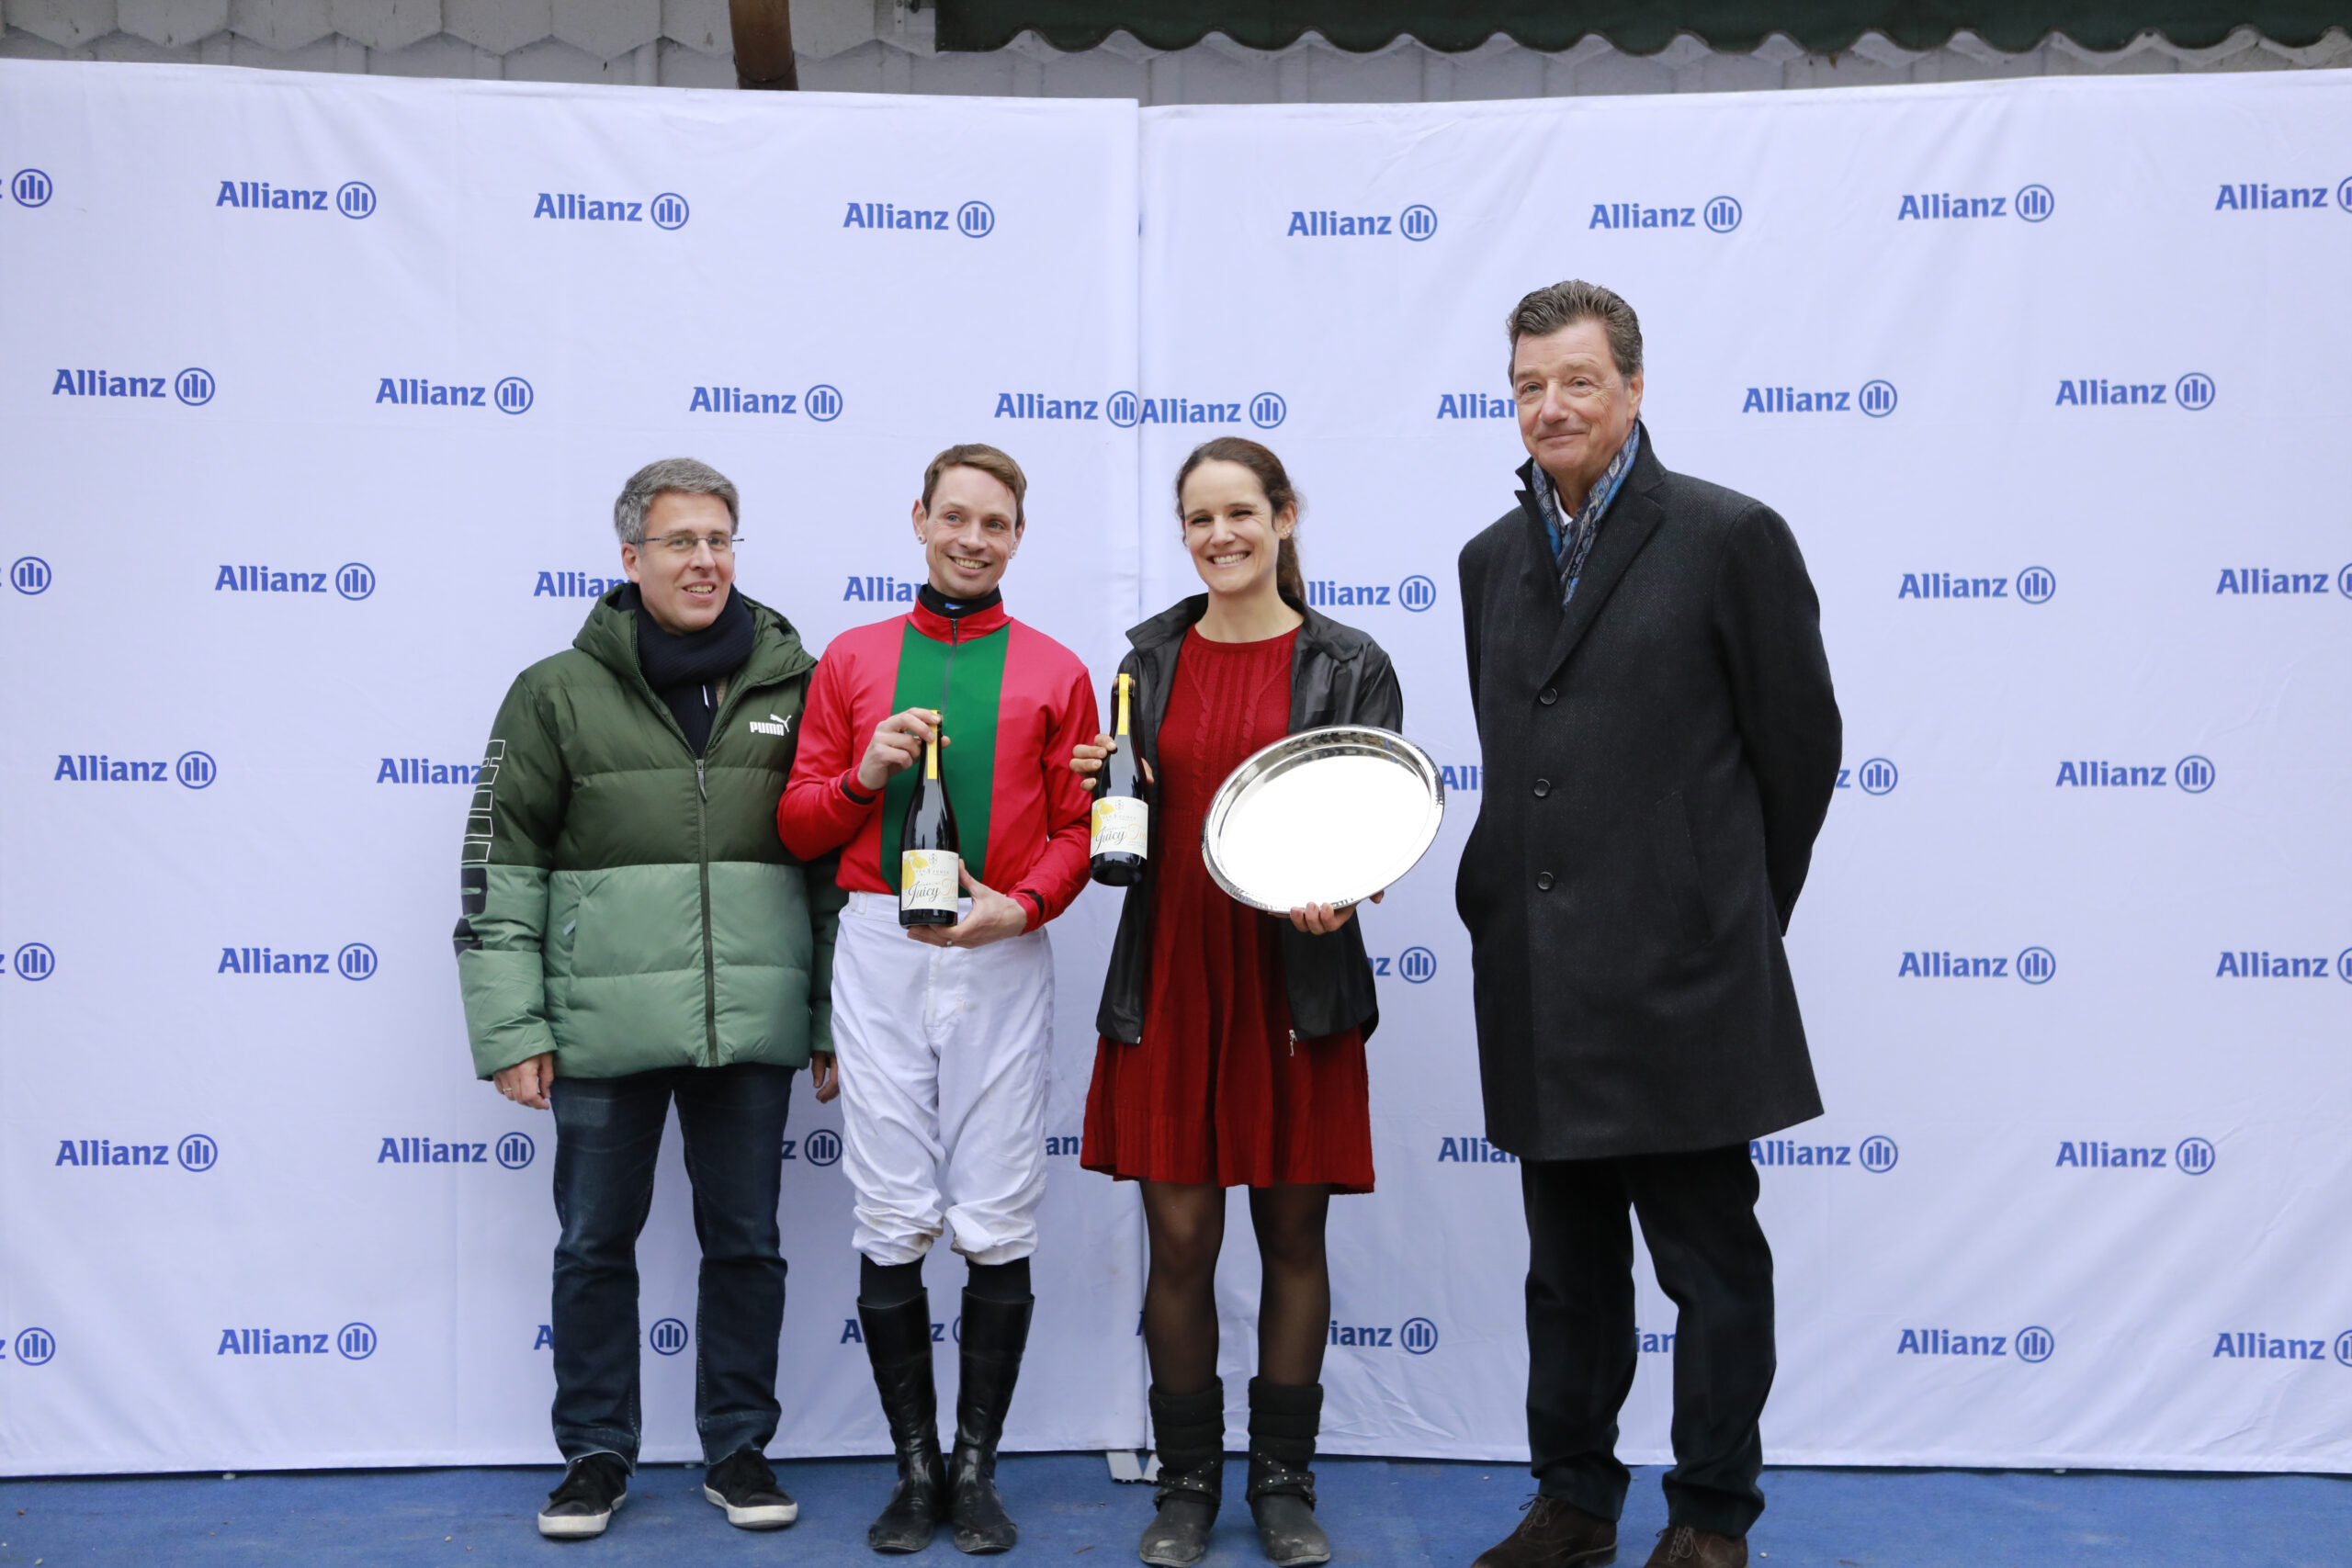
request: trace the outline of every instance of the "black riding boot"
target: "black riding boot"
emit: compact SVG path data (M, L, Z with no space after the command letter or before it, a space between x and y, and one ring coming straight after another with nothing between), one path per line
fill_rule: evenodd
M877 1552L910 1553L922 1551L933 1539L937 1522L945 1517L947 1495L945 1469L939 1443L927 1293L919 1292L910 1302L879 1309L859 1302L858 1314L897 1459L899 1478L888 1505L868 1529L868 1545Z
M1158 1512L1144 1531L1138 1547L1141 1562L1161 1568L1191 1568L1204 1558L1221 1502L1223 1463L1224 1393L1221 1381L1214 1381L1205 1391L1171 1396L1154 1387L1148 1393L1159 1468L1154 1502Z
M1254 1376L1250 1382L1250 1472L1247 1494L1267 1558L1280 1568L1328 1562L1331 1554L1328 1538L1316 1519L1313 1461L1322 1399L1321 1385L1278 1385Z
M965 1290L960 1340L960 1377L956 1438L949 1468L949 1513L958 1551L983 1555L1007 1551L1018 1541L1017 1529L1006 1513L994 1481L997 1449L1017 1379L1034 1309L1034 1296L1012 1303L983 1297Z

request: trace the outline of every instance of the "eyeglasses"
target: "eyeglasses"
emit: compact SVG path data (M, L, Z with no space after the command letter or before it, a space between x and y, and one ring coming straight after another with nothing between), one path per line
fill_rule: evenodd
M638 547L644 552L660 550L677 559L690 556L700 547L707 546L714 556L724 558L731 554L741 536L715 534L702 536L687 533L670 535L639 542Z

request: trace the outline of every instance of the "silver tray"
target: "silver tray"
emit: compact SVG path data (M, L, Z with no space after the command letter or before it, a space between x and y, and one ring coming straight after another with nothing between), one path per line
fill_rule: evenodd
M1348 906L1391 886L1414 866L1433 842L1443 815L1443 783L1429 755L1399 734L1369 726L1333 726L1285 737L1246 759L1221 784L1204 820L1202 852L1212 878L1232 897L1260 910L1280 913L1311 903Z

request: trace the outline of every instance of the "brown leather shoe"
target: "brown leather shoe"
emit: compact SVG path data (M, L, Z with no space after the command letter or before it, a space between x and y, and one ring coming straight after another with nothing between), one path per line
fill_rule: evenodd
M1617 1539L1616 1523L1583 1511L1561 1500L1538 1494L1526 1506L1524 1517L1513 1534L1478 1556L1472 1568L1596 1568L1614 1562Z
M1657 1543L1645 1568L1747 1568L1749 1559L1745 1537L1734 1538L1684 1525L1676 1525L1660 1531Z

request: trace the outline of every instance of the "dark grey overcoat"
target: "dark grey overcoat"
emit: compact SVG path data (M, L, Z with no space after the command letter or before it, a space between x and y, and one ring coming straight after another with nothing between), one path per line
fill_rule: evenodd
M1603 520L1575 598L1563 609L1548 539L1523 467L1519 505L1471 540L1458 560L1470 682L1484 762L1482 803L1457 874L1457 908L1472 937L1476 1013L1489 1139L1526 1159L1571 1159L1702 1149L1739 1143L1820 1114L1821 1107L1782 942L1838 772L1842 731L1818 625L1818 603L1791 529L1770 508L1726 489L1665 470L1645 429L1636 462Z

